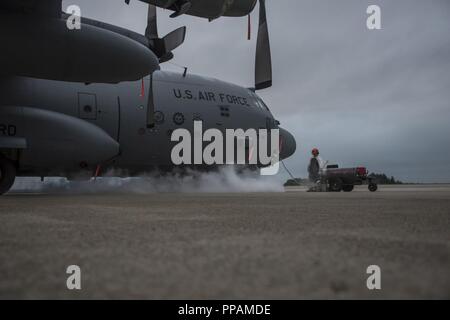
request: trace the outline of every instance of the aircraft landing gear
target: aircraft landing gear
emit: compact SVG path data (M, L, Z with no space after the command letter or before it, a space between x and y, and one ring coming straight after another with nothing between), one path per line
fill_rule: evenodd
M1 155L0 156L0 195L1 195L9 191L13 185L16 177L16 169L13 163L9 160Z

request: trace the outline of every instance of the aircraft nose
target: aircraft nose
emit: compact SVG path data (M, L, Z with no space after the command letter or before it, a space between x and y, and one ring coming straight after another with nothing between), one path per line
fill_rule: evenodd
M288 158L294 154L296 150L296 141L294 137L291 133L286 130L282 128L279 128L280 132L280 159L284 159Z

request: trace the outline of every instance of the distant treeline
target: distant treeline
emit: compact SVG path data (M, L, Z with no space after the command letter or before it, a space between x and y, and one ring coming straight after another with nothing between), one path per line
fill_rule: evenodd
M368 176L374 179L378 184L388 184L392 185L397 184L403 184L403 182L395 179L393 176L389 177L385 174L380 174L372 173Z
M390 185L403 184L403 182L395 179L393 176L389 177L385 174L384 173L380 174L374 173L372 173L368 176L371 177L378 184ZM299 178L294 179L296 180L292 179L287 180L284 186L293 186L304 185L308 183L308 179L300 178Z

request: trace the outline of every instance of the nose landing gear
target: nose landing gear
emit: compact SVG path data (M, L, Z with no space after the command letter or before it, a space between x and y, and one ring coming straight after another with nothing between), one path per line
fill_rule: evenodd
M16 168L13 163L8 159L0 155L0 195L1 195L9 191L13 185L16 177Z

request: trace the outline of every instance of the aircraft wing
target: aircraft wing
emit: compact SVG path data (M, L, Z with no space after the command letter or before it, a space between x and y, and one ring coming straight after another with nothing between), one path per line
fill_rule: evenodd
M62 7L62 0L2 0L0 3L0 12L5 13L11 13L13 14L18 13L33 14L43 16L54 17L58 17L61 15Z

